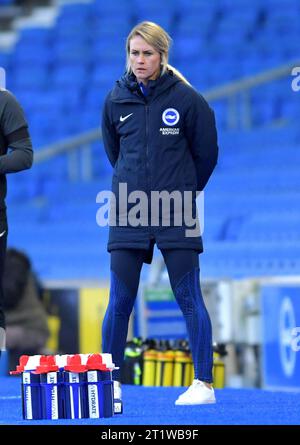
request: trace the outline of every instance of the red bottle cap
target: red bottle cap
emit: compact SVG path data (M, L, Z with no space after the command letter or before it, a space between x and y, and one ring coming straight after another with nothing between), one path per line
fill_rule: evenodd
M86 372L86 366L81 363L81 358L79 354L74 354L76 355L68 356L67 359L67 364L64 368L64 370L71 372L78 373Z
M57 372L59 369L60 368L56 365L55 358L54 356L41 356L40 360L40 364L36 369L36 373L39 374L53 372Z
M93 354L89 356L87 361L86 366L87 370L93 370L110 371L102 361L102 359L101 354L97 353L99 354Z
M14 371L10 371L11 376L12 375L16 375L19 374L23 372L26 365L29 359L29 356L27 355L23 355L19 357L19 365L16 366L16 370Z

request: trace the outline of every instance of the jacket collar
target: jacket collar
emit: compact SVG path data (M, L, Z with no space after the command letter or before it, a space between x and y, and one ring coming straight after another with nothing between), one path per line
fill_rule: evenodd
M129 74L125 73L116 83L115 87L113 88L111 96L111 100L115 102L121 102L132 101L145 102L143 95L140 90L140 87L134 74ZM163 75L154 80L149 80L147 87L149 92L147 98L151 99L158 96L176 83L181 81L171 70L167 70Z

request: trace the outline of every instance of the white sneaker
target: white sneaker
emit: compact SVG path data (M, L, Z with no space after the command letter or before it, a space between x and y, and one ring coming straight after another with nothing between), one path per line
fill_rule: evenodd
M206 386L202 381L195 379L190 387L182 394L178 398L175 402L175 405L194 405L203 404L216 403L214 389Z
M121 383L118 381L113 381L114 399L114 414L121 414L123 411L122 394Z

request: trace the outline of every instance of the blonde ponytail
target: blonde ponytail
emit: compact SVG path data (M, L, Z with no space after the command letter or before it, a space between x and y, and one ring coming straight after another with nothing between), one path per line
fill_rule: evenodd
M183 76L181 72L172 66L173 65L168 64L167 67L170 70L181 80L188 85L192 86L191 85L190 82Z

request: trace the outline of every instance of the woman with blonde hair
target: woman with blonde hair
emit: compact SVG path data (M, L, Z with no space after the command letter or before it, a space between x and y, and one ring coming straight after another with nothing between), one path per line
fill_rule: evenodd
M194 365L195 377L191 387L176 400L176 405L191 405L216 402L212 383L212 371L213 359L211 322L202 297L199 279L199 255L203 250L201 237L199 231L190 236L191 220L196 226L196 194L203 190L217 163L218 149L214 114L203 97L197 92L179 72L167 63L171 38L163 28L153 22L142 22L132 29L126 41L127 67L125 75L118 80L106 99L103 114L102 131L105 150L114 170L111 188L116 198L116 222L110 225L108 250L111 254L111 279L110 298L102 328L103 352L111 353L117 366L122 367L129 320L136 296L143 262L151 264L154 244L161 250L168 272L172 290L185 318ZM126 184L128 194L139 191L147 199L146 210L147 220L141 218L138 224L130 224L124 217L131 216L133 209L132 200L124 202L124 197L119 193L121 184ZM166 192L179 199L168 207L167 214L160 215L153 225L154 209L151 200L154 192ZM192 197L191 204L193 219L181 218L180 222L175 218L185 216L185 202L179 200L189 191ZM116 382L120 380L120 370L115 373ZM120 385L116 384L116 390L120 393Z

